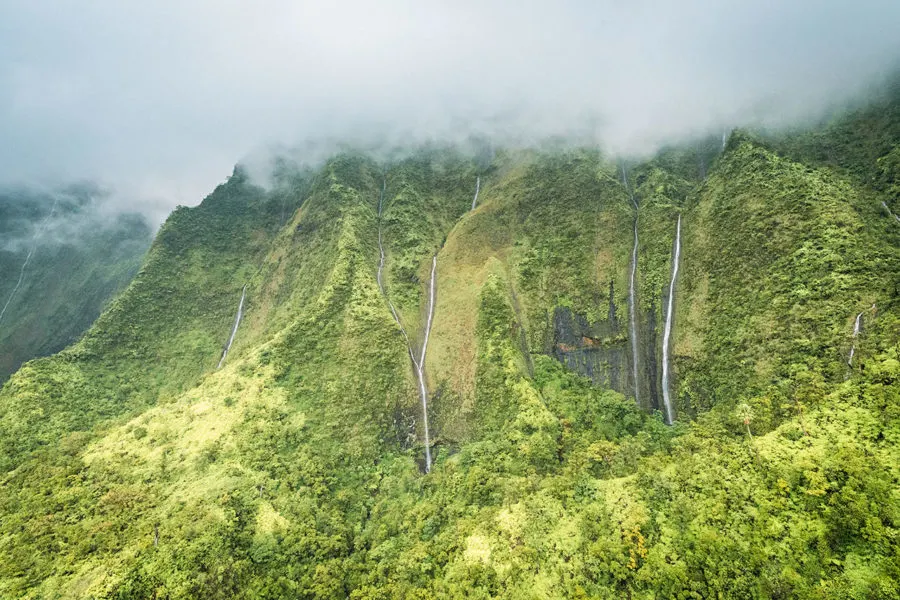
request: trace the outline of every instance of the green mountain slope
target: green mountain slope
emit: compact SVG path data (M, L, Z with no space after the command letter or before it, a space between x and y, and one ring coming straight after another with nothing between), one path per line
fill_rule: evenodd
M355 152L334 156L318 169L283 175L273 189L257 188L240 168L198 207L177 209L159 233L140 272L79 343L54 356L27 363L0 390L3 481L0 490L0 596L14 598L706 598L897 598L900 557L900 361L900 227L880 206L893 204L889 148L873 158L884 179L874 183L774 142L738 131L721 154L709 144L667 150L649 161L620 164L589 148L550 152L499 150L486 163L448 148L428 147L384 163ZM682 218L680 276L676 280L672 356L675 426L663 423L662 343L678 215ZM428 415L423 413L414 363L425 342L432 257L436 254L436 299L424 366ZM246 284L245 313L223 367L216 370ZM634 326L628 307L636 215L638 240ZM427 415L434 466L426 475L423 440ZM379 284L380 238L385 256L383 293Z
M140 266L140 261L151 240L151 229L138 214L104 215L103 194L86 183L51 192L39 192L27 189L0 190L0 281L0 381L5 381L24 361L58 352L77 339L96 319L107 302L128 283Z

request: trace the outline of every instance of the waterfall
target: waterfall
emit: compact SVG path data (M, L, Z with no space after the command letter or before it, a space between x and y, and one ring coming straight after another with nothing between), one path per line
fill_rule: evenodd
M728 131L726 127L724 130L723 128L722 141L722 151L724 152L726 148L728 136Z
M881 204L884 209L887 213L888 215L892 217L899 222L900 222L900 216L897 215L892 212L886 203L886 202L882 201Z
M41 222L36 230L32 240L32 244L28 252L21 268L17 282L10 294L0 313L0 321L1 321L11 302L20 287L23 280L26 268L32 256L36 249L38 238L43 231L47 223L54 213L58 204L58 199L56 197L50 211L47 215Z
M639 404L639 387L638 344L636 321L636 293L635 295L639 239L638 236L638 206L634 196L628 186L627 173L623 164L622 171L624 185L634 208L633 230L634 240L632 255L632 261L630 274L629 295L629 305L630 335L632 351L635 402Z
M220 360L216 368L220 369L224 363L235 338L242 316L244 301L245 300L246 284L243 287L241 296L236 316L231 333Z
M428 344L433 317L434 310L436 270L436 253L433 257L429 288L429 298L428 309L424 339L419 360L417 364L417 371L422 405L425 443L426 473L431 471L430 436L428 418L428 409L427 405L428 395L424 375L426 353Z
M669 353L673 316L674 294L679 267L680 251L680 233L681 215L679 214L677 222L672 275L669 290L663 341L663 353L662 376L663 396L666 413L667 423L671 425L674 420L674 412L670 394L670 383L669 379L670 367L670 358Z
M417 379L423 414L425 453L426 464L425 469L426 473L431 472L432 460L430 449L430 436L427 405L428 399L424 364L433 316L434 308L436 261L436 253L433 257L429 290L429 301L424 340L420 357L416 357L411 341L396 309L386 292L383 281L383 272L385 264L385 254L383 245L382 224L382 215L386 189L386 177L385 175L377 209L378 229L379 262L376 275L377 284L382 295L386 300L393 318L404 338L409 356L413 365ZM480 182L476 183L476 199Z
M477 201L480 189L480 176L478 176L476 180L476 188L474 197L472 202L471 209L472 210L476 209Z
M853 330L852 337L853 339L847 363L849 367L852 366L852 362L855 354L856 346L856 339L860 331L861 325L861 319L863 315L863 312L860 312L856 317Z

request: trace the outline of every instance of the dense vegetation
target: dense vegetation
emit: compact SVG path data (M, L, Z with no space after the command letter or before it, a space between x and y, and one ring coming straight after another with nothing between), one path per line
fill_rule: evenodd
M889 124L853 129L862 112L816 130L778 138L737 131L721 154L713 143L666 150L647 162L618 164L592 149L545 152L497 151L488 162L434 146L385 163L355 152L337 155L312 172L282 173L268 190L253 184L240 168L197 208L178 208L161 230L135 280L110 306L81 341L59 354L25 364L0 390L0 596L12 598L760 598L900 598L900 225L880 205L897 206L899 138ZM638 202L640 379L599 386L557 360L560 308L584 324L584 347L600 369L629 365L627 294L634 211L620 174L625 168ZM430 259L437 251L438 297L427 362L435 469L423 475L422 415L406 344L376 283L379 198L383 189L387 288L417 344ZM661 332L677 214L683 218L683 271L676 288L674 352L676 425L664 425L659 409ZM246 315L224 368L215 370L245 283ZM847 131L867 131L868 152L834 162ZM477 209L469 210L477 176L482 184Z

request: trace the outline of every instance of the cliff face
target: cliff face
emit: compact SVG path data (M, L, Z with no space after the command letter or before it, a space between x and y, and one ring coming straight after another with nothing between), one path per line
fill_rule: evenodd
M0 442L4 483L0 488L0 596L52 597L71 593L97 597L292 597L330 598L495 597L664 597L682 594L781 597L851 596L860 580L876 591L895 581L897 425L900 228L882 210L892 187L871 188L846 171L775 151L781 146L737 132L723 153L681 147L627 167L627 190L618 164L591 148L548 153L497 150L488 164L451 149L420 149L386 164L358 152L336 155L316 170L284 176L272 190L257 186L239 169L196 208L178 208L161 229L138 275L78 343L56 355L27 363L0 390ZM671 351L675 427L662 422L662 343L678 215L681 219L681 272L676 282ZM635 330L627 311L636 212ZM427 330L429 339L423 370L427 402L421 402L417 363ZM434 468L425 476L425 417ZM432 329L427 329L432 271L436 282ZM638 337L636 382L630 334ZM855 317L863 311L861 333L853 334ZM220 370L222 347L233 340Z
M612 283L610 287L609 313L606 319L591 324L583 314L574 314L569 307L555 307L553 315L552 355L569 369L590 379L594 384L611 389L627 395L633 395L634 383L630 379L631 368L630 349L626 335L617 320Z

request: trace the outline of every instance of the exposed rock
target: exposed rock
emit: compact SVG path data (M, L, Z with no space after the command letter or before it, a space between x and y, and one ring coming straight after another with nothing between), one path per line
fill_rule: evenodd
M620 329L616 316L616 307L614 302L613 287L610 283L609 313L606 319L590 324L585 316L574 312L569 307L556 307L553 314L552 325L552 355L569 369L590 378L594 384L610 388L626 394L634 393L628 378L629 368L628 356L629 352L627 337Z

